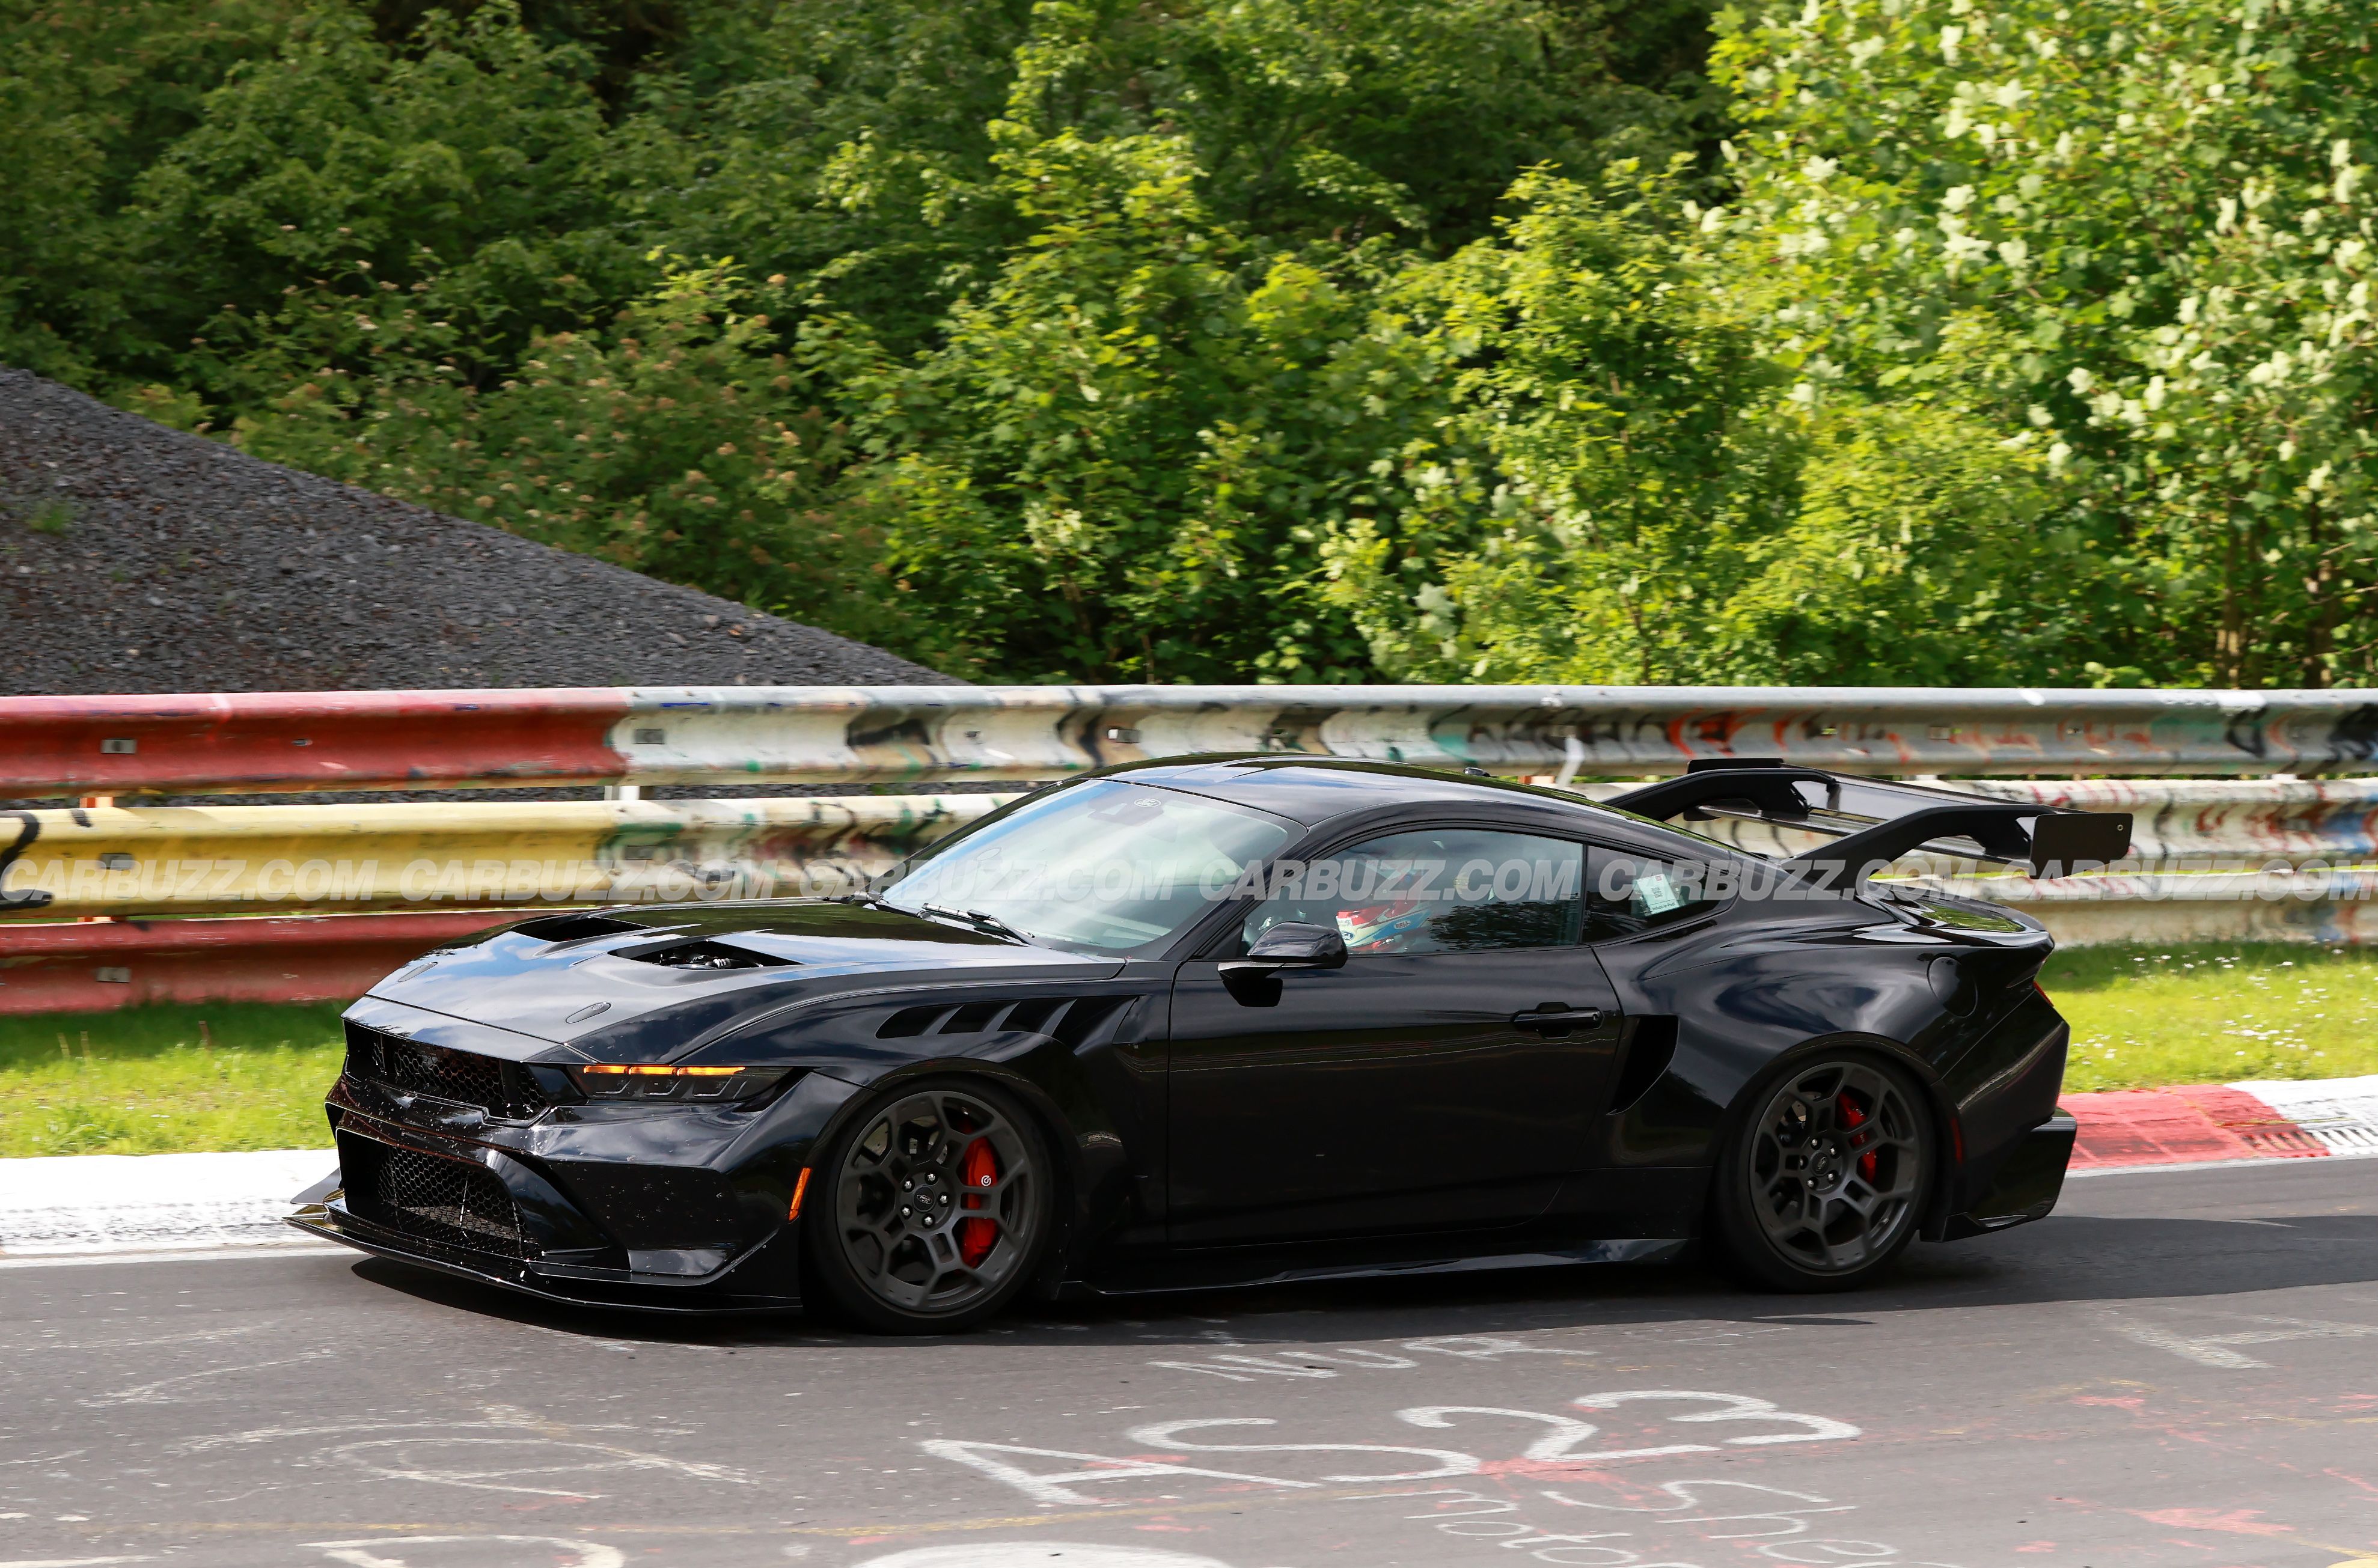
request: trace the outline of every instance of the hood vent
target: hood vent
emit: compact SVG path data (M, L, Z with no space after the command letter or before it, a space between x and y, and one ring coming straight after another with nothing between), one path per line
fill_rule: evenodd
M691 940L614 955L636 961L678 969L727 971L757 969L790 965L796 961L709 940Z
M983 1001L909 1007L894 1013L878 1028L877 1038L907 1038L927 1035L958 1035L991 1033L1027 1033L1049 1035L1069 1045L1078 1045L1134 999L1126 997L1087 997Z
M514 928L521 934L546 942L567 942L651 928L638 923L590 913L568 913L529 921Z

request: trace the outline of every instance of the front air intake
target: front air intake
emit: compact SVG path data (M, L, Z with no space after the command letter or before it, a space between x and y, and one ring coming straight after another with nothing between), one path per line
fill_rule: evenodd
M343 1131L338 1139L347 1205L363 1219L427 1242L518 1259L534 1251L508 1189L493 1172L476 1162L437 1156Z

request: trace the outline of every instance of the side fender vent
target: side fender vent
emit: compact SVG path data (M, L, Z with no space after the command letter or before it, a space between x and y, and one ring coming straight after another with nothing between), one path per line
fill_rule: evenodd
M1677 1045L1677 1019L1672 1015L1655 1015L1634 1019L1615 1084L1610 1110L1614 1114L1627 1109L1642 1098L1666 1071L1673 1061Z
M877 1038L903 1038L918 1036L931 1031L935 1023L955 1010L945 1005L928 1005L903 1009L894 1013L883 1023L877 1031Z
M1013 1011L1015 1005L993 1000L966 1004L958 1007L938 1028L937 1033L947 1035L967 1035L991 1031L1003 1014Z
M1122 998L1052 998L919 1005L899 1010L885 1019L875 1033L878 1039L1017 1032L1050 1035L1070 1046L1079 1046L1135 999Z
M1105 1027L1115 1020L1137 999L1128 996L1077 999L1049 1031L1069 1047L1078 1047L1088 1042Z

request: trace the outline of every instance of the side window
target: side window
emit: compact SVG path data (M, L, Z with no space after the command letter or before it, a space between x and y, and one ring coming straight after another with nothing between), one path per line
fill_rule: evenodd
M1711 911L1732 897L1734 863L1725 859L1671 859L1595 847L1589 857L1587 886L1587 940L1609 940L1686 921Z
M1266 867L1267 897L1251 912L1241 932L1242 949L1271 926L1287 920L1336 928L1352 957L1574 945L1581 940L1583 847L1573 842L1515 832L1475 829L1440 829L1399 833L1370 840L1309 862L1278 860Z

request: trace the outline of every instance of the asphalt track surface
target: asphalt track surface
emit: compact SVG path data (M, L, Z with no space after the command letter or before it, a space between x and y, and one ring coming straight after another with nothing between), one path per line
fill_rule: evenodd
M799 1562L828 1568L1315 1568L1328 1564L1512 1568L1540 1562L1668 1568L1763 1564L2276 1568L2378 1561L2378 1161L2307 1160L2277 1166L2099 1176L2072 1183L2056 1218L1994 1240L1918 1248L1892 1285L1851 1298L1755 1298L1697 1268L1545 1271L1063 1306L957 1341L886 1342L821 1333L799 1320L698 1327L565 1313L337 1252L0 1268L0 1565L162 1562L240 1568L734 1568Z

